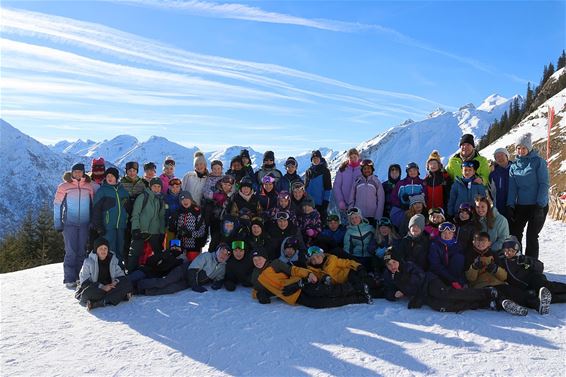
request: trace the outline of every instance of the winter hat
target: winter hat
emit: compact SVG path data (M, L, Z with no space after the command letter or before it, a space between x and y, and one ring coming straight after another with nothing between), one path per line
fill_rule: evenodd
M240 157L243 158L245 157L246 158L251 161L250 155L248 150L246 149L242 149L240 152Z
M471 217L473 214L473 207L470 203L466 202L465 202L461 204L460 204L458 212L459 212L463 211L468 213Z
M206 167L206 160L203 153L201 151L197 151L194 155L193 167L194 167L199 163L201 163L205 165Z
M418 164L414 162L409 162L411 163L408 163L405 170L408 175L408 171L412 168L416 168L420 175L420 172Z
M217 246L216 252L216 256L219 257L222 250L225 249L230 256L232 250L231 249L229 245L223 242Z
M103 173L105 169L105 161L103 157L99 157L98 159L93 159L91 165L91 170L92 172Z
M103 237L99 237L93 241L93 249L95 253L99 247L103 245L109 247L109 243L107 239Z
M511 235L504 239L502 246L502 249L509 248L514 249L515 251L520 253L522 251L521 248L521 244L518 240L516 236Z
M386 250L385 254L384 252L383 260L386 264L388 262L391 260L398 260L394 250L393 246L389 246Z
M268 259L268 257L266 252L263 248L259 247L258 247L254 249L252 253L252 258L255 257L264 257L262 258Z
M288 165L293 165L298 168L298 164L297 160L294 157L290 156L292 157L288 157L285 163L285 167L290 166Z
M118 181L119 177L120 177L118 169L114 168L115 167L111 167L107 169L106 168L105 175L107 176L109 174L113 175Z
M139 170L139 166L138 162L132 161L126 163L125 169L126 173L129 169L135 169L137 173Z
M240 182L239 183L240 188L247 187L254 189L253 188L253 184L252 180L248 177L247 176L243 178L242 178Z
M257 225L260 226L263 230L264 224L263 219L260 217L254 217L253 219L252 217L251 223L252 227L253 225Z
M526 134L518 136L515 142L515 146L517 147L517 146L521 145L525 147L530 151L531 151L533 147L532 144L532 137L531 133L526 133Z
M437 150L433 150L429 156L427 160L427 164L431 161L435 160L438 161L439 164L441 164L441 158L438 151Z
M474 136L471 134L463 134L461 138L459 143L459 147L460 146L465 143L472 145L472 147L476 148L475 147Z
M315 203L313 198L309 197L303 199L301 203L302 208L303 207L308 205L309 206L313 208L315 208Z
M84 174L85 170L85 167L83 163L77 163L73 165L71 169L71 172L77 170L79 170L83 172Z
M494 158L496 154L500 153L504 153L509 159L510 155L507 149L500 147L502 148L498 148L494 151L493 156L494 154Z
M292 190L301 189L299 188L304 188L304 183L301 181L297 180L292 183Z
M358 155L358 156L360 155L358 150L356 148L352 148L348 150L347 155L349 157L354 154Z
M159 177L155 177L150 180L150 187L156 184L162 187L163 187L163 185L162 181Z
M283 247L284 249L288 248L292 248L296 250L299 248L299 240L294 236L290 236L286 238L283 243Z
M413 195L409 197L409 206L411 206L417 203L421 203L424 205L426 205L425 197L423 193L419 194Z
M319 157L317 158L322 159L322 156L320 150L314 150L313 152L312 150L311 157L311 162L315 157Z
M364 159L361 163L360 166L360 170L363 170L364 167L367 166L371 167L372 173L372 175L375 171L375 168L372 160L368 159Z
M156 170L157 168L156 164L153 162L148 162L143 165L144 171L152 170Z
M191 193L188 191L181 191L179 194L179 201L181 201L185 199L190 199L192 202L193 200Z
M167 156L164 161L163 165L164 169L166 167L173 167L175 166L175 162L172 156Z
M278 200L281 199L291 200L290 199L290 193L287 191L283 190L278 193Z
M418 226L420 228L418 229L424 230L425 224L425 217L421 214L417 214L410 218L408 227L409 229L414 225Z
M275 159L274 152L272 151L266 151L263 156L263 161L270 160L274 161Z
M474 168L474 171L476 171L478 170L480 165L479 161L475 160L468 160L470 161L465 161L462 163L462 167L470 167Z
M443 220L446 220L445 214L443 208L439 207L437 208L431 208L428 212L429 218L435 214L438 214L442 216Z
M231 160L230 166L231 168L234 163L240 163L238 164L243 165L243 163L242 159L240 155L236 155L238 156L234 156Z
M220 165L218 166L223 167L223 165L222 161L218 160L213 160L211 163L211 168L212 168L216 165Z

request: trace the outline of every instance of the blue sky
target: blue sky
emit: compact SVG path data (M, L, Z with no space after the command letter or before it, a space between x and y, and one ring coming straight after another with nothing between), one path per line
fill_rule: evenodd
M344 151L409 118L420 121L438 106L452 111L469 102L479 105L489 94L498 93L505 97L524 93L528 82L539 83L543 65L555 60L566 45L565 2L489 1L420 2L291 1L235 2L133 0L129 1L2 2L1 25L1 116L15 127L45 143L81 139L101 140L128 133L142 141L155 134L176 142L210 151L233 145L250 145L257 150L273 149L279 153L294 153L324 146Z

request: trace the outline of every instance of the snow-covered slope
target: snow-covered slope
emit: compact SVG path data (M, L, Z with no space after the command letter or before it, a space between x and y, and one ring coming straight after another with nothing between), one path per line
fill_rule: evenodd
M485 134L491 122L499 117L509 108L509 104L515 97L507 100L497 95L491 95L477 108L472 104L467 104L455 112L447 112L442 109L438 109L431 113L427 119L420 121L409 120L380 134L358 146L363 158L369 158L373 160L376 167L376 174L386 180L388 165L398 163L403 166L412 161L417 162L421 168L421 174L425 171L425 162L431 152L436 149L440 152L444 163L458 148L459 140L462 134L469 133L479 137ZM331 164L334 171L346 157L344 153L339 155Z
M62 153L66 153L80 155L86 155L89 151L90 148L97 144L96 142L89 139L87 141L83 141L79 138L77 141L71 142L65 140L61 141L50 147L51 150L57 152Z
M340 308L318 310L288 305L276 299L270 305L261 305L251 299L249 289L239 287L235 292L210 291L200 294L187 290L173 295L153 297L136 297L130 302L87 312L62 285L62 264L54 264L33 269L0 275L2 300L1 311L0 354L2 375L35 376L173 376L423 376L563 376L566 356L566 304L553 304L549 315L542 316L531 310L527 317L513 317L505 313L482 310L465 312L461 314L435 312L429 309L407 310L407 301L391 302L379 299L372 305L359 304ZM550 279L566 282L566 268L562 246L566 224L549 220L541 234L541 255Z
M46 146L19 131L0 118L0 168L0 199L0 237L17 229L29 209L35 214L45 201L51 205L57 185L62 182L63 172L68 171L75 162L87 163L89 159L69 154L61 154L52 151Z

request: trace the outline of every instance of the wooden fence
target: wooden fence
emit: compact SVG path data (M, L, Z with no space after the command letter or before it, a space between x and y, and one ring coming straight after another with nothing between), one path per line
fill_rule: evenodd
M552 218L559 221L566 222L566 201L560 199L559 195L556 193L551 191L549 194L549 211L548 215Z

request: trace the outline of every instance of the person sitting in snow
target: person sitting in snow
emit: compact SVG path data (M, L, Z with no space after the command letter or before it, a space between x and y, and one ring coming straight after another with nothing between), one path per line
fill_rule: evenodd
M209 252L203 253L193 260L187 270L187 281L193 291L200 293L207 291L207 289L203 285L211 283L211 289L218 290L223 286L226 269L226 264L232 252L230 248L227 244L219 244L215 252Z
M239 283L240 284L245 287L251 287L251 276L254 269L251 252L248 246L244 240L234 240L231 245L232 251L232 255L228 260L226 266L226 270L224 284L225 289L229 291L234 291Z

